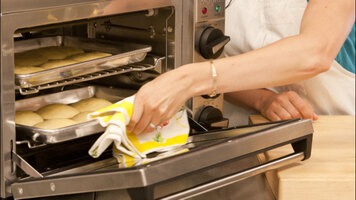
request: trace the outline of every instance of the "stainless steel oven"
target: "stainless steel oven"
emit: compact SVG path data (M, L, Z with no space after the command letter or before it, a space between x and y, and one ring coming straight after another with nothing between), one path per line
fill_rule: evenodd
M193 129L188 142L182 149L184 153L146 164L135 163L132 167L122 167L107 151L98 161L87 156L88 148L103 130L94 123L90 122L55 131L31 129L15 124L15 111L25 108L35 110L40 105L51 103L70 103L77 100L94 96L101 97L115 101L132 94L143 84L161 74L187 63L196 62L222 57L225 44L231 39L224 35L225 17L225 0L219 0L94 0L1 0L1 11L0 22L1 26L0 105L1 132L0 145L0 198L26 199L45 197L63 198L108 199L125 194L134 199L180 199L204 193L290 163L309 158L311 149L312 126L309 120L294 120L268 124L235 128L227 128L228 120L223 117L223 94L213 99L205 96L191 98L186 104L191 108L190 116ZM111 54L107 57L29 74L15 74L15 56L21 52L51 46L79 47L87 51L104 51ZM291 143L295 151L291 155L266 163L260 163L246 159L267 150Z

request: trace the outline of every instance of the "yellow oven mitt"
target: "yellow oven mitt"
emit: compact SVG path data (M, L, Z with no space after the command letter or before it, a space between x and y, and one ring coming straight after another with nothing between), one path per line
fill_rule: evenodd
M89 154L94 158L98 157L114 142L114 152L120 152L119 154L124 154L133 158L138 159L146 158L146 155L152 152L163 152L171 150L186 143L189 132L189 126L187 114L185 107L182 107L180 111L168 122L168 125L154 131L150 133L137 135L131 133L126 130L126 126L130 121L131 116L134 103L134 95L88 115L88 119L98 119L100 123L103 127L107 127L105 132L101 135L90 149ZM113 155L117 157L117 153Z

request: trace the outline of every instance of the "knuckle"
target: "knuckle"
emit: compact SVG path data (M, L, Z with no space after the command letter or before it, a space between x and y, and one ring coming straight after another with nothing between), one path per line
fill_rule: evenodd
M165 113L166 109L165 108L161 106L161 108L160 106L157 110L159 115L161 116Z
M284 98L284 97L283 93L282 95L277 96L275 100L277 100L274 102L282 102Z
M147 105L147 110L152 111L156 111L157 109L157 105L153 102L147 102L146 107Z

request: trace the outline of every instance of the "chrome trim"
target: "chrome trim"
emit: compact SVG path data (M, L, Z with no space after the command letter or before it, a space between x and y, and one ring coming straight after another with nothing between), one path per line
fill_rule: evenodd
M216 180L210 182L190 189L165 197L159 199L161 200L183 200L197 196L209 192L213 190L218 189L237 182L253 176L259 175L268 171L277 169L291 164L300 161L304 159L304 152L293 154L282 158L276 159L260 165L228 176L220 179Z

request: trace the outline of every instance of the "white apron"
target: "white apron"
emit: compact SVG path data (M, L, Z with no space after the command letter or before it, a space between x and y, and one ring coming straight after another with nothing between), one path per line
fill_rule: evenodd
M225 47L226 56L231 56L241 54L256 49L260 48L288 36L297 35L299 32L301 21L307 4L306 0L234 0L226 12L226 34L231 37L231 42ZM278 92L282 92L292 90L296 92L302 97L308 99L314 108L317 114L326 114L331 115L344 114L355 115L355 74L344 70L335 60L328 71L308 80L286 86L277 87L272 89ZM232 104L225 104L225 110L229 112L228 115L232 114ZM233 120L241 120L241 117L237 118L232 116L227 116L233 118Z

